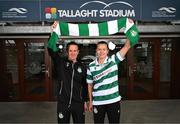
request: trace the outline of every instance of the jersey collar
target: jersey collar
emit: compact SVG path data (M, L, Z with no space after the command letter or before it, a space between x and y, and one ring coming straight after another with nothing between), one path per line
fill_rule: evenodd
M108 57L106 57L103 64L101 64L98 62L98 58L96 58L95 63L97 66L102 65L108 63Z

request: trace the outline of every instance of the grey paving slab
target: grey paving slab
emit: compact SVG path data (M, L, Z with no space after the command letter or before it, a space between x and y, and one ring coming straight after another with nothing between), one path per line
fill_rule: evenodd
M121 123L128 124L151 123L153 124L158 123L156 124L163 123L171 123L175 124L176 123L180 123L180 100L126 100L121 102ZM57 123L56 114L56 102L0 102L0 123ZM86 112L86 123L93 123L93 117L92 113L88 112ZM105 121L105 123L108 123L108 120L106 116Z

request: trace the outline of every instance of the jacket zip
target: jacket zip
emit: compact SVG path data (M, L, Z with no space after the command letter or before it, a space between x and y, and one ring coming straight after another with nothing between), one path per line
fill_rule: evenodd
M61 81L60 86L61 84L60 92L59 90L59 95L61 95L63 85L63 81Z
M73 84L74 72L74 64L72 64L72 69L73 69L72 73L71 82L71 90L69 103L68 107L70 107L72 99L73 89Z
M81 86L80 95L79 93L81 100L82 98L82 88Z

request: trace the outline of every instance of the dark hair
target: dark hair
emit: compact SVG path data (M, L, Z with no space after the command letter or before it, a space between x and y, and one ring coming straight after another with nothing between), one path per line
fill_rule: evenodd
M66 51L68 51L71 44L72 45L76 45L78 48L79 51L79 46L76 42L72 41L67 44Z
M105 44L109 50L108 43L105 41L99 41L96 46L96 48L97 50L97 46L100 44Z

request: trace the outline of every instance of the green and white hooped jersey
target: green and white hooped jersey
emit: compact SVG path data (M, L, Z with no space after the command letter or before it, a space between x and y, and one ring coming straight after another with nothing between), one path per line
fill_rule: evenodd
M121 100L121 96L119 95L118 78L118 63L124 59L124 57L123 59L118 51L117 53L111 56L112 57L107 57L104 63L105 64L99 64L97 60L97 59L90 63L87 72L87 82L88 84L92 84L93 82L93 90L92 94L93 98L93 105L103 105L117 102Z

